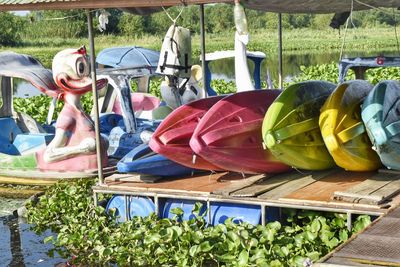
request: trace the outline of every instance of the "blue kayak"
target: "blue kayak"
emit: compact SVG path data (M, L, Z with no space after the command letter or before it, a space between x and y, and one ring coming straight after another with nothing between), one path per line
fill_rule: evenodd
M369 94L363 103L361 116L366 128L369 137L371 141L383 164L390 169L400 170L400 82L388 80L378 83Z
M135 173L152 175L165 177L168 176L178 176L189 175L198 170L186 167L168 159L167 158L152 151L150 147L146 143L138 146L131 151L120 160L117 165L118 171L122 173Z

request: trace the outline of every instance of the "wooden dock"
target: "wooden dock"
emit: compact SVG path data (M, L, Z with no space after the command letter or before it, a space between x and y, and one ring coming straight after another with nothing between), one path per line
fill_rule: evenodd
M399 207L392 210L387 214L372 224L363 231L328 255L323 260L324 262L316 265L321 267L338 266L400 266L400 207Z
M339 169L332 169L327 171L307 172L294 170L288 173L273 175L251 175L246 177L236 173L205 173L188 177L159 179L159 177L134 175L135 174L116 174L106 178L104 184L93 188L95 195L101 193L109 193L123 195L133 195L154 197L155 199L162 198L171 198L190 199L204 201L232 202L254 204L263 207L295 208L347 213L351 219L351 214L366 214L378 216L387 213L390 207L397 205L400 201L399 191L400 187L400 174L383 172L349 172Z

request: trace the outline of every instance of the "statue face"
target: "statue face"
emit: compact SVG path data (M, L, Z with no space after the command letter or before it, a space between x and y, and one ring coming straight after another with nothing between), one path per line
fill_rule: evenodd
M91 90L92 90L92 80L89 76L90 72L90 68L88 62L86 50L83 46L79 49L66 49L56 54L53 60L52 71L53 69L53 77L57 85L62 89L67 92L74 94L83 94ZM107 79L101 79L96 81L96 85L97 89L104 88L107 84Z

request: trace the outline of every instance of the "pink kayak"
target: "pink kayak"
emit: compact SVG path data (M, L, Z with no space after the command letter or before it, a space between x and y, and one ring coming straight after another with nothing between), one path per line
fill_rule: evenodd
M154 133L149 143L150 147L153 151L162 155L171 160L191 168L210 170L223 170L206 160L200 156L197 156L194 160L193 157L194 153L189 145L189 142L196 127L201 118L205 115L208 110L220 100L224 98L222 95L213 97L201 99L179 107L166 117Z
M227 97L217 103L203 116L191 138L190 145L194 152L198 155L208 160L222 169L245 173L277 173L287 171L291 168L282 163L274 157L270 151L263 148L261 128L266 111L275 99L282 92L279 90L256 90L237 93Z

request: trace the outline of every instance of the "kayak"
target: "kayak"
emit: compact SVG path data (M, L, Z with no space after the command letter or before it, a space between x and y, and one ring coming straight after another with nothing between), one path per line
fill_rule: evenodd
M400 118L399 114L400 106L400 83L397 81L391 81L382 81L375 86L363 103L361 116L366 128L369 137L375 150L378 154L382 162L387 168L392 169L400 170Z
M211 107L225 96L216 96L214 97L204 98L179 107L166 117L154 133L149 144L152 150L176 162L188 167L206 170L223 170L201 156L196 156L194 161L193 158L194 153L189 144L190 139L196 127L201 119Z
M277 173L289 170L288 166L282 163L271 154L269 150L264 149L262 145L261 126L265 113L270 105L282 91L278 90L255 90L236 93L221 100L212 107L203 117L196 128L190 141L190 146L196 154L208 160L223 169L231 171L246 173Z
M262 134L265 145L277 158L283 162L296 168L311 170L321 170L330 168L335 166L335 163L325 146L321 134L318 123L318 119L320 114L320 109L336 86L332 83L321 81L307 81L292 85L285 89L269 108L264 118L262 129Z
M151 175L162 176L176 176L189 175L193 174L197 170L183 166L173 161L172 161L161 155L154 153L147 144L143 144L138 146L131 151L123 158L118 162L117 167L118 171L122 173L135 173Z
M347 170L354 171L370 171L378 169L381 165L379 158L376 152L372 150L372 145L367 134L361 118L361 105L368 93L372 90L373 86L365 80L354 80L340 84L334 91L327 100L321 110L321 114L319 118L319 123L323 139L327 148L337 165Z

